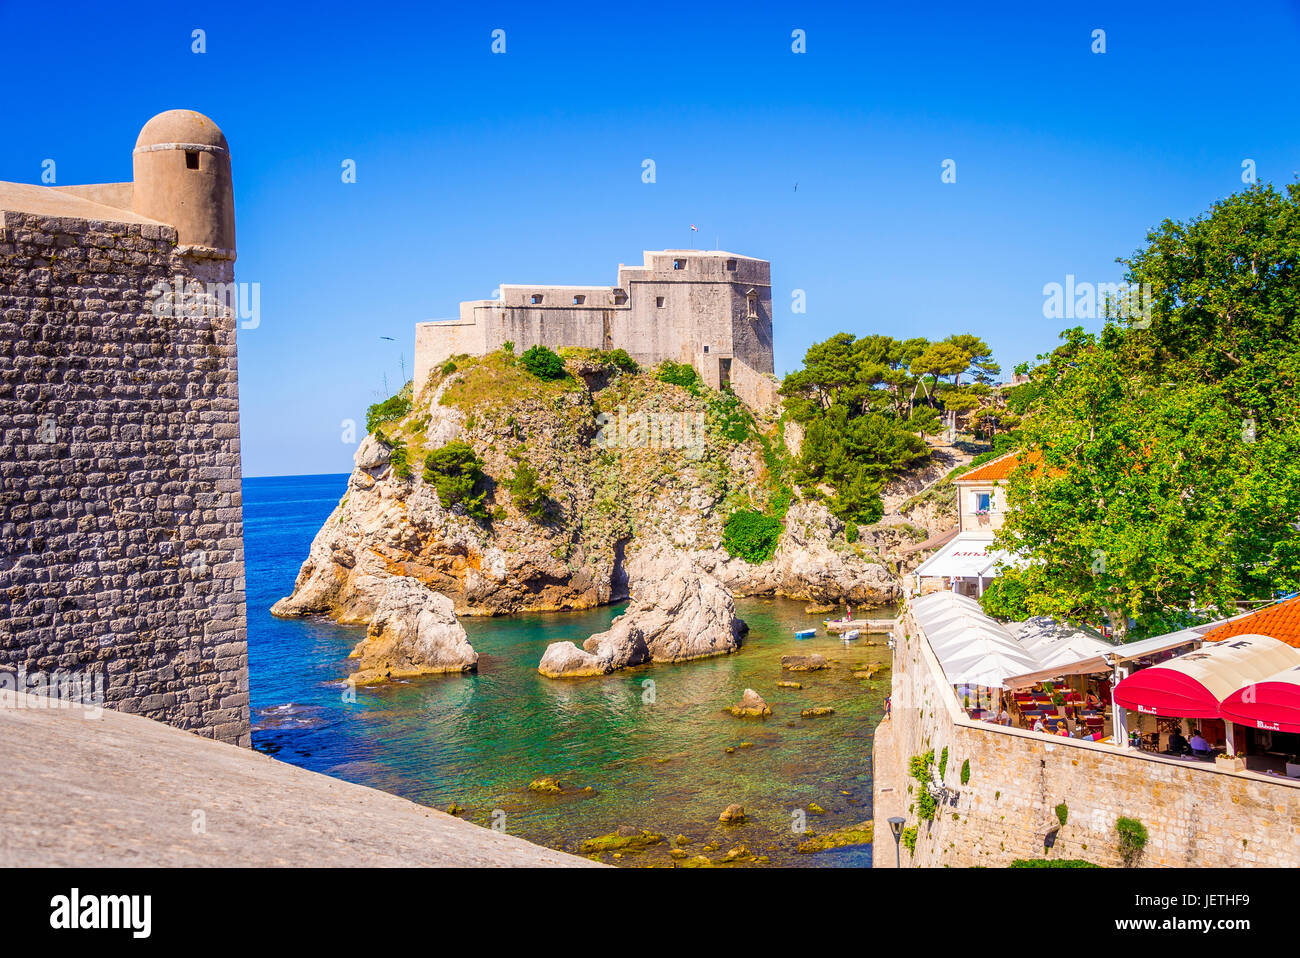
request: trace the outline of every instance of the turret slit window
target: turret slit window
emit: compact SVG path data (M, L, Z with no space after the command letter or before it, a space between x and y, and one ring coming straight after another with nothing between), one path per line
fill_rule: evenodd
M758 298L757 294L754 290L750 290L747 295L748 319L757 319L758 315L757 306Z
M682 270L686 269L687 262L686 259L674 259L673 264L674 270Z
M542 294L531 294L531 304L535 305L539 305L543 303L543 298Z
M585 295L574 295L573 300L573 305L583 305L585 302Z
M665 304L665 298L662 296L658 296L656 299L656 308L663 308Z
M200 168L199 163L199 151L185 151L186 168L192 170L197 170Z
M735 271L737 267L737 261L734 259L728 259L726 262L726 271Z

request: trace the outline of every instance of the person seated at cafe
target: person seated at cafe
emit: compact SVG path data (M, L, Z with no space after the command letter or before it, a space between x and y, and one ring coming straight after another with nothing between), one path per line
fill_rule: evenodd
M1035 720L1031 729L1036 732L1045 732L1046 728L1041 715L1035 717Z
M1193 729L1189 745L1193 755L1204 758L1209 756L1212 750L1210 744L1200 733L1198 729Z
M997 724L1005 726L1011 726L1011 717L1004 703L996 718Z
M1056 733L1058 736L1070 737L1070 731L1067 723L1062 722L1059 727Z
M1089 689L1085 698L1084 705L1086 709L1095 711L1101 709L1102 705L1101 699L1097 694L1095 690Z
M1190 750L1188 741L1183 736L1180 730L1176 729L1170 734L1165 752L1168 754L1180 755L1187 754Z

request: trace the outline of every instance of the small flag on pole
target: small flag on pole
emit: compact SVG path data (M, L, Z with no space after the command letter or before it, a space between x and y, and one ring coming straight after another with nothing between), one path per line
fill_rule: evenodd
M690 229L694 232L698 232L697 227L693 224L691 224Z

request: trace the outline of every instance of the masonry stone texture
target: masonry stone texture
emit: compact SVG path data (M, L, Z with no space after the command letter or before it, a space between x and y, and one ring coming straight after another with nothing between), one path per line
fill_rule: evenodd
M1082 859L1104 866L1121 866L1115 821L1122 816L1139 820L1147 828L1150 840L1135 863L1141 867L1300 866L1300 783L1120 749L1104 744L991 725L967 719L928 644L906 616L896 628L893 668L891 735L895 760L874 765L875 790L892 788L902 795L907 825L918 829L914 856L902 850L903 865L938 867L1005 866L1015 859L1048 858ZM917 821L914 794L922 785L909 775L908 759L933 750L936 758L948 749L942 796L932 821ZM1066 824L1061 827L1056 806L1065 805ZM969 762L969 781L961 783L963 765Z
M101 681L105 705L243 746L250 740L236 344L237 311L223 291L232 288L234 251L210 246L226 227L220 220L206 237L192 237L164 222L139 214L142 182L58 193L18 184L0 184L0 630L0 678L19 676L29 691L39 676ZM225 143L211 122L185 110L161 115L186 138L147 146L153 163L174 147L178 164L188 148L217 156ZM106 196L123 206L134 196L136 210L111 208ZM233 246L233 212L221 210L229 221L229 243ZM203 217L190 206L179 222Z

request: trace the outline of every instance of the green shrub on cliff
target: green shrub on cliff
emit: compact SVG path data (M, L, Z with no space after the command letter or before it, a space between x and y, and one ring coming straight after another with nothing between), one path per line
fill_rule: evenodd
M784 525L781 520L757 511L739 510L729 516L723 529L723 546L731 556L740 558L752 564L762 563L772 558Z
M659 365L655 377L661 381L675 385L687 390L692 396L700 396L702 385L697 372L692 365L666 360Z
M426 455L423 479L433 485L444 508L460 504L470 516L480 519L486 519L490 517L484 503L486 491L474 492L484 479L483 464L470 446L462 442L454 441Z
M410 412L411 404L411 392L409 382L403 389L393 396L379 403L370 406L367 412L366 424L368 433L372 433L383 423L402 419Z
M555 505L549 497L551 485L539 483L539 474L536 469L524 462L517 462L512 477L503 483L509 490L515 505L531 519L538 520L546 518Z
M544 346L536 345L525 351L520 358L522 365L532 374L543 380L556 380L566 376L563 359L553 351Z

